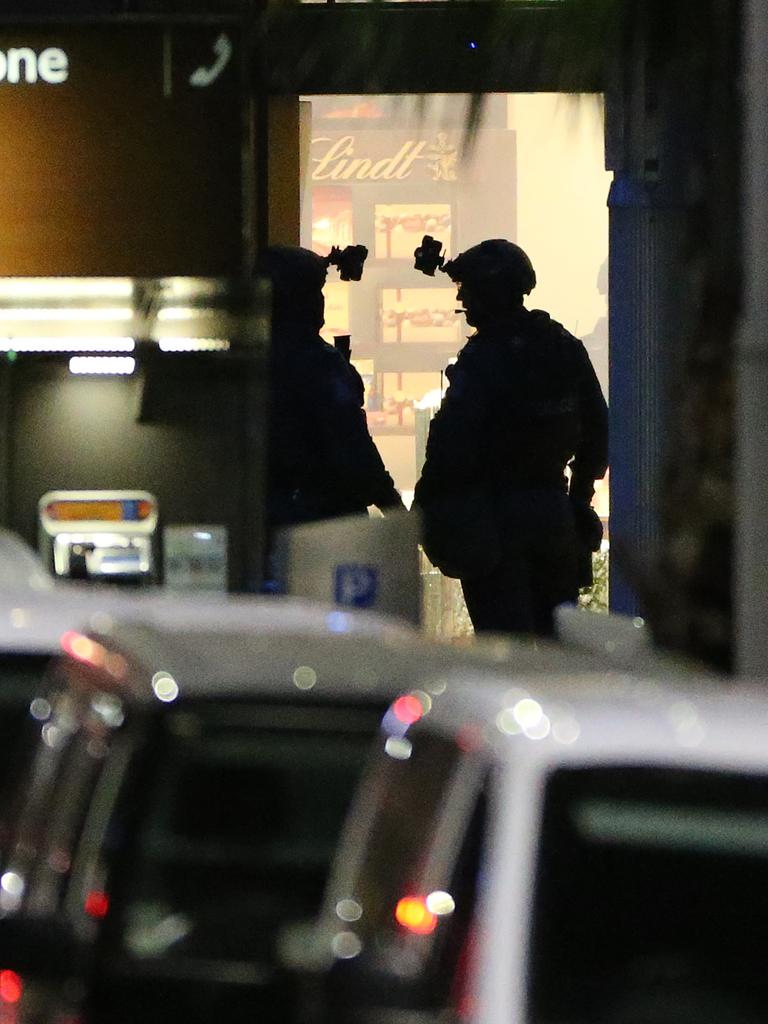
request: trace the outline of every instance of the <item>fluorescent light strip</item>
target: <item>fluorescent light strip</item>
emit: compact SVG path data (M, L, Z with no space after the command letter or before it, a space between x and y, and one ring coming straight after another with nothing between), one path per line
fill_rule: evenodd
M133 293L133 284L128 280L123 279L53 278L2 278L0 282L0 298L6 299L51 298L130 298Z
M164 298L174 300L181 300L193 298L199 299L203 296L214 296L222 291L222 284L215 279L195 278L167 278L162 280L162 289Z
M5 307L0 309L0 322L41 321L123 321L133 319L134 311L129 307L71 308L20 307L16 308Z
M69 362L69 369L71 373L78 375L129 375L133 373L135 368L135 358L128 356L73 356Z
M157 340L161 351L167 352L213 351L227 351L230 347L230 342L224 339L208 338L189 338L165 338Z
M135 340L130 337L108 337L78 338L29 336L31 337L0 338L0 352L34 353L77 352L132 352L135 348Z

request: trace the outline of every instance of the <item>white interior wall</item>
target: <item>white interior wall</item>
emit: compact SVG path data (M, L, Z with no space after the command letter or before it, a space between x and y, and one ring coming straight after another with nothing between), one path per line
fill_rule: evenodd
M603 109L600 97L539 93L508 96L508 126L517 131L518 235L516 241L527 251L537 272L538 284L527 303L533 307L544 308L579 337L591 331L599 318L606 315L607 303L596 287L599 271L608 254L608 219L607 198L612 174L604 169Z

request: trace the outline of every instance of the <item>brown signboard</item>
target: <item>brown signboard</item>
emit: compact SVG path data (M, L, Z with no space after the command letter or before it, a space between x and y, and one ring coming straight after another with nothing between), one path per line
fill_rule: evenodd
M0 31L0 276L224 276L238 272L241 259L241 106L239 39L234 29L217 26L52 26Z

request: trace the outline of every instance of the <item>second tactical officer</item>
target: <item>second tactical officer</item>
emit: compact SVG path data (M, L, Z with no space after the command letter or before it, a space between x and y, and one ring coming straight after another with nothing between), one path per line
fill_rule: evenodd
M301 247L277 246L264 250L255 271L270 280L272 292L272 342L270 352L270 406L267 463L267 526L271 528L364 512L373 504L381 509L403 508L401 499L370 435L362 407L364 395L363 381L344 355L323 340L319 333L324 323L324 286L329 260Z
M598 549L603 528L591 505L595 481L605 475L608 453L608 419L605 399L583 344L543 311L526 309L522 303L537 281L526 252L507 240L493 238L471 248L441 268L456 282L468 323L477 329L446 372L450 386L430 426L424 467L416 488L415 503L423 512L427 555L433 538L448 555L449 568L432 558L445 573L459 577L474 630L550 635L553 631L553 610L559 603L577 600L579 587L591 584L591 551Z

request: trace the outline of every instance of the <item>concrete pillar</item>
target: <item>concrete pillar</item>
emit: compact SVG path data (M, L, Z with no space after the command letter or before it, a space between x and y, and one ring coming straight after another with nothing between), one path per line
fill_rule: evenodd
M686 215L686 176L689 168L692 136L697 132L685 87L684 45L675 52L668 34L672 28L656 6L642 1L631 6L621 74L608 88L606 98L606 166L615 172L609 196L610 408L611 554L609 599L611 610L633 615L644 613L641 597L644 576L649 575L660 548L660 485L664 459L670 384L676 356L680 352L684 318L688 310L682 248Z
M768 165L768 78L764 72L768 62L768 6L764 0L745 0L743 28L743 93L745 108L743 139L743 240L744 300L743 319L737 343L736 386L737 390L735 492L735 660L737 673L768 676L768 455L768 250L768 193L765 186L765 170Z
M611 492L610 531L612 550L610 585L610 609L627 614L641 614L643 610L637 592L637 581L657 556L659 543L659 483L664 447L668 381L673 351L678 342L679 298L674 282L680 279L675 273L683 216L682 204L673 201L668 189L637 180L627 171L617 173L609 195L610 219L609 233L610 343L610 446Z

